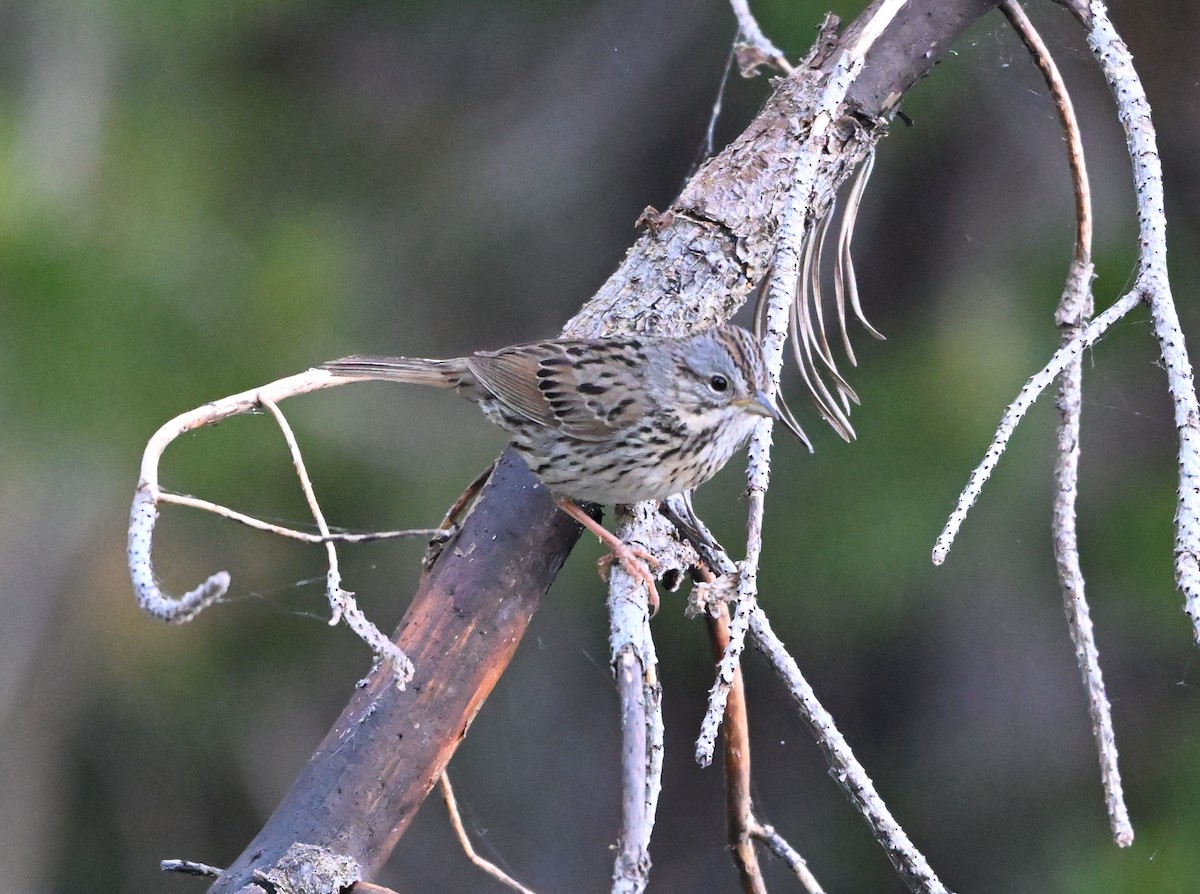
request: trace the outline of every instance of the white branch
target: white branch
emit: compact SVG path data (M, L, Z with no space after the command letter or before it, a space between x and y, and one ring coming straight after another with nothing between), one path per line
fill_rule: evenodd
M192 508L208 512L257 530L310 544L332 543L361 543L400 538L415 537L441 541L447 539L454 531L453 526L372 532L333 532L325 534L307 532L268 522L216 503L196 497L159 490L158 504L170 504Z
M1193 637L1200 645L1200 409L1195 392L1194 377L1171 292L1166 263L1166 222L1161 166L1149 105L1129 51L1109 21L1104 3L1094 0L1090 5L1089 45L1111 87L1125 134L1134 180L1140 236L1139 268L1133 288L1056 353L1049 364L1029 381L1006 412L985 458L971 477L934 548L933 562L941 565L966 514L996 464L1016 424L1039 394L1081 353L1140 301L1149 305L1155 336L1159 342L1180 441L1178 457L1179 481L1176 520L1175 569L1177 585L1185 597L1185 611L1193 621Z
M197 587L180 597L172 597L161 590L154 575L151 558L153 535L161 494L159 483L159 464L166 447L181 435L205 425L210 425L229 417L257 410L260 395L273 400L344 384L351 379L339 379L322 370L309 370L303 373L209 403L176 417L163 425L150 439L143 454L139 481L132 506L128 542L128 558L131 577L141 609L160 619L174 624L188 621L227 591L230 581L228 571L217 572Z
M1109 21L1105 4L1095 0L1090 5L1091 25L1087 40L1111 87L1125 134L1133 171L1140 235L1141 254L1135 291L1149 304L1155 334L1160 346L1179 435L1179 479L1176 518L1175 568L1176 582L1185 599L1185 611L1193 621L1193 637L1200 645L1200 408L1197 403L1193 373L1171 292L1167 269L1165 207L1161 165L1150 107L1128 49Z
M1140 295L1136 292L1130 292L1088 323L1076 337L1058 349L1044 368L1028 380L1015 399L1006 409L993 440L980 464L972 473L933 549L932 560L935 565L941 565L945 560L952 544L966 516L1001 457L1017 425L1037 399L1068 365L1094 344L1116 323L1140 303Z
M800 853L793 848L770 824L758 824L751 832L753 838L761 843L773 854L786 863L808 894L824 894L824 890Z
M651 632L647 589L638 578L629 575L619 563L613 562L610 573L608 606L610 621L611 661L621 702L622 758L622 829L613 868L612 894L640 894L648 885L651 862L649 851L661 789L664 741L661 686L657 674L657 657ZM689 549L668 537L668 523L654 510L654 504L644 503L630 509L616 533L626 543L669 543L673 554L658 556L661 568L687 569L695 560Z
M792 72L793 68L784 55L762 31L749 7L748 0L730 0L732 9L738 22L740 36L744 39L744 44L737 48L740 71L744 77L753 76L760 65L770 64L786 75Z
M402 650L365 617L354 598L353 593L342 588L340 571L335 543L326 538L325 545L328 559L327 586L326 590L331 609L330 626L336 626L342 619L362 639L366 642L380 659L391 661L398 686L403 689L414 675L413 665ZM328 539L330 530L317 500L295 436L287 420L274 402L260 395L259 401L274 417L285 438L305 497L321 535Z
M832 776L867 821L896 869L911 891L921 894L946 894L947 890L891 814L829 714L819 702L795 661L773 631L765 614L757 606L750 612L750 635L755 646L765 655L779 677L784 681L793 703L815 738L829 765Z
M1082 397L1082 362L1077 356L1062 373L1056 404L1059 413L1052 522L1053 543L1065 610L1077 661L1088 698L1088 709L1097 748L1106 803L1114 840L1120 846L1131 845L1134 835L1123 794L1109 700L1105 690L1080 561L1076 526ZM1095 309L1091 286L1094 270L1091 260L1093 214L1081 132L1068 89L1049 50L1017 0L1004 0L1000 8L1026 44L1049 86L1064 132L1076 201L1077 230L1075 251L1055 317L1065 343L1079 332Z

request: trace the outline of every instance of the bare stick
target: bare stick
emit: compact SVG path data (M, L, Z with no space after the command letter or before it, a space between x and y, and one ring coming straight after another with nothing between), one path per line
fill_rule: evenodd
M448 812L452 827L465 854L472 863L493 878L520 894L535 894L531 890L514 879L493 863L479 855L473 846L463 823L456 799L447 772L443 771L439 778L439 786Z
M1058 571L1069 628L1088 700L1089 715L1096 744L1110 825L1115 842L1122 847L1132 844L1134 836L1123 794L1110 707L1103 680L1080 563L1076 530L1082 365L1078 357L1062 372L1056 404L1059 414L1052 531ZM1077 226L1075 252L1056 317L1064 342L1076 336L1093 311L1091 250L1093 223L1090 190L1080 129L1068 91L1049 50L1020 5L1014 0L1004 0L1000 7L1026 45L1049 86L1065 134L1075 196Z
M399 647L366 618L353 597L353 593L342 588L340 571L335 544L330 539L324 543L328 557L327 594L331 608L330 626L334 626L342 620L365 642L381 660L391 661L398 685L402 690L412 678L414 670L411 662ZM316 497L294 433L278 406L268 398L260 396L259 401L274 417L286 440L303 493L322 536L329 537L329 528Z
M907 0L883 0L859 32L852 46L843 52L827 76L814 108L810 130L799 156L778 234L772 269L766 285L766 308L763 323L763 350L769 373L768 396L773 399L778 391L793 299L798 287L806 228L817 225L811 204L816 172L826 151L824 136L835 119L850 87L864 64L865 54ZM740 567L737 603L731 613L730 640L712 689L696 745L696 760L702 767L711 763L716 736L732 677L731 666L735 665L744 646L746 619L755 602L765 494L769 483L771 435L771 420L761 421L750 441L747 480L749 498L746 559Z
M735 45L740 71L743 77L753 77L760 66L771 65L785 75L792 74L793 68L784 55L762 31L749 8L748 0L730 0L732 9L737 19L741 40Z
M1125 313L1142 300L1149 305L1155 335L1159 343L1179 437L1179 481L1176 517L1175 573L1177 585L1184 596L1184 609L1193 622L1193 639L1200 645L1200 409L1195 392L1194 378L1171 293L1166 263L1165 212L1161 165L1148 102L1126 46L1111 26L1104 3L1095 0L1090 4L1088 42L1113 91L1130 156L1138 208L1140 253L1137 276L1132 290L1080 331L1079 335L1059 350L1046 368L1030 380L1005 415L985 459L973 474L933 551L934 564L942 563L962 520L994 466L1017 421L1040 392L1069 365L1070 356L1087 348Z
M1147 301L1174 405L1174 417L1179 436L1178 462L1180 474L1176 515L1175 572L1177 585L1185 599L1185 610L1193 623L1193 637L1200 645L1200 412L1195 391L1194 377L1171 293L1166 261L1166 224L1161 165L1149 104L1128 50L1108 19L1106 6L1097 0L1090 3L1091 23L1087 41L1113 91L1131 159L1138 211L1141 253L1136 290Z
M662 712L662 693L657 674L657 658L649 625L650 610L646 588L615 562L610 575L608 600L611 659L621 707L622 824L613 871L613 894L636 894L647 888L651 866L649 849L661 787L664 730ZM667 523L646 504L633 508L617 532L624 542L653 539Z
M750 636L756 648L763 652L777 674L784 682L795 706L825 755L832 776L870 825L876 838L883 847L894 867L911 891L921 894L944 894L947 890L892 816L829 714L821 705L793 659L773 632L762 608L755 607L750 618Z
M1079 669L1088 698L1088 710L1098 755L1107 811L1114 842L1121 847L1132 845L1134 835L1123 793L1110 706L1104 683L1086 595L1077 544L1075 503L1079 457L1079 419L1081 404L1081 370L1078 360L1064 372L1059 391L1058 457L1056 462L1053 516L1053 535L1058 573L1064 600L1064 607ZM1090 299L1091 264L1074 262L1065 288L1060 313L1064 337L1069 337L1081 327Z
M935 565L941 565L945 560L952 544L968 512L999 461L1017 425L1044 390L1079 356L1103 337L1111 327L1139 304L1142 298L1136 290L1123 296L1103 312L1094 318L1072 339L1057 350L1047 365L1027 381L1014 401L1006 408L993 440L980 464L972 473L933 549L932 560Z
M261 531L311 544L330 543L361 543L400 538L415 537L444 540L453 533L453 527L425 528L389 531L353 533L343 532L332 532L327 535L301 531L265 521L210 501L168 491L159 491L159 502L202 510Z
M751 770L748 713L743 676L739 665L735 665L724 717L724 762L726 785L727 834L729 845L745 894L765 894L766 889L753 842L760 842L772 853L785 860L808 894L822 894L821 887L801 856L776 830L760 821L754 812L751 794ZM720 661L726 653L729 640L729 612L726 604L717 600L704 605L705 614L715 658ZM720 579L703 563L694 569L700 587L720 587ZM713 542L706 529L697 533ZM718 559L726 558L721 550Z
M913 891L934 893L946 891L925 860L893 818L875 789L872 782L837 729L832 718L819 702L786 649L774 634L763 610L757 604L750 613L749 633L754 645L764 652L787 688L800 717L808 727L830 766L830 773L867 820L877 841L884 847L894 865ZM810 894L818 894L822 889L802 858L771 826L755 822L749 833L786 861ZM693 514L687 536L703 541L705 550L717 567L727 568L733 563ZM712 579L700 572L708 586L720 586L721 578Z

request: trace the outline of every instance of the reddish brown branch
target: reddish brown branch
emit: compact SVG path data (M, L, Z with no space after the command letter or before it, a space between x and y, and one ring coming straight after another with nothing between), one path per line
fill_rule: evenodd
M749 727L743 676L739 664L726 702L723 725L727 823L728 842L745 894L767 894L754 845L752 831L758 824L753 814L751 792ZM729 640L729 618L727 606L719 604L717 617L706 615L715 660L721 659Z
M236 891L253 882L253 870L272 866L294 841L322 846L354 859L369 879L384 863L465 734L473 718L508 663L538 604L579 534L579 526L559 512L520 458L509 451L503 456L461 529L424 577L400 626L397 641L413 660L417 672L407 690L398 690L391 675L376 669L358 690L276 811L243 853L210 889L213 894Z

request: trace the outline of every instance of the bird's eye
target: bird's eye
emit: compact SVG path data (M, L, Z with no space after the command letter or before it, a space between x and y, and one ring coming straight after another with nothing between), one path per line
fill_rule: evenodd
M723 375L715 375L710 378L709 385L714 392L721 393L726 392L729 386L728 380Z

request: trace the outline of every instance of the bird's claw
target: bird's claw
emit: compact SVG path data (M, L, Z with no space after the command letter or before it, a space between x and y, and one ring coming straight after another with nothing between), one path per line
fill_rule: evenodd
M652 618L659 612L659 598L654 578L650 568L657 568L661 564L657 558L645 549L620 542L618 546L613 544L611 553L598 560L597 567L601 579L607 582L612 564L616 561L626 573L646 586L649 600L650 614Z

